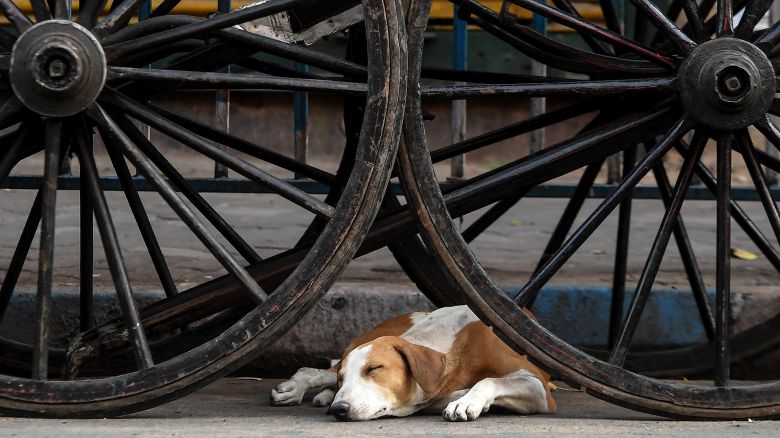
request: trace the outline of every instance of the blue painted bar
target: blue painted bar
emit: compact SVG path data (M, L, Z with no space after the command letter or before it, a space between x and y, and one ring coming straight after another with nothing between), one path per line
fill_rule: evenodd
M453 28L452 67L456 70L466 70L468 61L468 32L467 23L459 18L459 6L453 3ZM454 100L451 104L451 140L452 144L461 142L466 138L467 128L467 104L466 100ZM459 155L451 158L451 163L450 178L461 179L465 177L465 155Z
M544 287L533 305L533 311L542 325L557 336L572 344L589 347L604 347L607 342L610 308L611 287L558 285ZM650 298L632 343L632 348L642 348L654 346L673 347L706 341L706 336L701 323L692 292L688 290L664 289L656 289L650 294ZM505 288L506 295L513 296L519 292L520 287ZM624 311L628 308L633 291L627 290L624 305ZM708 290L708 297L713 307L715 296L714 290Z
M140 5L139 12L138 17L139 15L139 21L142 21L149 18L152 8L152 0L148 0L146 1Z
M458 17L459 6L454 3L453 30L453 68L461 70L465 70L467 66L468 34L467 23Z
M548 32L548 22L547 18L539 14L534 13L532 20L532 26L535 31L541 34L546 36ZM535 0L539 3L547 4L546 0Z

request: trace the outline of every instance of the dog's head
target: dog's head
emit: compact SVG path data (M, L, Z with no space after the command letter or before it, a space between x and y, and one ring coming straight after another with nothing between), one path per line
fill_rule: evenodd
M444 373L445 363L445 355L426 347L414 344L395 336L381 337L354 349L342 359L338 372L338 390L330 411L337 419L354 421L365 420L387 416L404 416L416 411L429 399L428 395L435 392Z

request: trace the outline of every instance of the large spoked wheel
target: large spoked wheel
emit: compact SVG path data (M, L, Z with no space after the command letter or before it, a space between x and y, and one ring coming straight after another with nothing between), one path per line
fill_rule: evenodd
M766 418L780 414L780 383L733 386L730 381L730 367L733 358L776 346L780 315L738 333L732 329L730 291L730 223L739 225L777 271L780 215L766 182L763 166L777 170L777 162L753 145L750 134L760 133L780 148L779 130L767 116L774 110L776 42L780 41L780 23L763 30L755 30L756 23L767 11L771 2L707 2L675 1L667 14L650 1L636 0L636 34L623 34L611 2L601 2L608 29L585 21L568 1L555 1L556 8L531 0L509 0L501 12L492 11L477 0L459 1L461 17L513 48L557 70L576 74L573 79L469 72L432 73L423 65L422 40L430 1L416 3L416 19L408 25L410 46L410 95L399 159L402 180L431 252L470 304L504 339L554 373L604 399L640 410L679 418ZM542 289L613 212L619 213L613 303L621 303L626 281L626 250L632 190L651 172L666 208L643 266L627 313L613 312L614 338L606 352L585 351L569 344L519 310L532 303ZM517 294L507 295L480 263L468 244L502 217L532 189L567 174L580 180L536 268ZM632 351L630 347L672 235L677 245L698 309L698 316L710 336L707 343L664 354L671 362L642 369L642 357L653 352ZM421 107L430 98L466 99L490 96L574 96L575 103L432 152L428 149ZM585 114L592 115L580 133L572 138L455 184L441 186L431 163ZM702 278L680 212L695 175L712 194L717 204L717 232L710 237L715 244L717 266L713 281ZM739 155L766 213L762 219L774 235L769 239L731 196L732 150ZM606 159L622 151L624 159L623 175L579 226L574 222ZM512 13L518 6L576 30L587 50L565 45L530 29ZM650 376L675 369L713 372L712 383L670 382ZM666 156L682 161L674 186L668 181ZM705 148L712 148L717 158L714 173L701 161ZM480 214L463 231L452 220L476 211ZM708 303L704 281L712 281L716 294L714 307ZM427 86L426 78L450 80L467 84ZM742 11L740 24L733 25L733 14Z
M367 0L361 3L296 0L271 0L205 19L167 14L177 2L165 2L144 21L128 26L142 1L126 0L116 4L102 21L96 17L105 2L91 2L68 19L67 1L31 2L38 23L32 24L13 2L0 2L0 9L19 34L1 31L5 74L13 93L0 108L0 124L11 131L2 138L0 181L12 187L41 184L0 288L0 319L9 306L40 223L40 242L37 260L37 309L30 338L1 341L0 411L7 414L39 416L111 416L141 410L189 393L251 360L257 350L280 336L322 295L355 254L380 206L395 156L405 98L406 44L402 12L397 1ZM333 174L151 103L153 97L179 89L252 89L336 94L343 97L347 143L339 172ZM311 225L288 247L266 258L199 193L198 184L186 178L136 124L141 123L239 175L236 184L250 184L292 204L298 219L308 214ZM57 284L58 233L54 232L58 193L73 180L80 182L80 305L81 333L63 346L49 335L57 310L51 306L52 286ZM167 236L158 234L145 209L141 189L152 192L211 254L213 263L227 274L186 290L177 290L177 281L161 248ZM310 25L317 25L316 10L322 10L321 21L345 10L366 18L349 29L350 42L347 57L336 57L309 47L233 27L277 14L290 18L303 11ZM140 309L133 295L134 283L122 254L122 243L106 199L112 183L120 186L166 296ZM99 233L122 317L96 328L93 322L93 218ZM93 129L105 145L113 176L99 175L93 148ZM10 174L37 157L45 163L40 177ZM71 155L77 158L72 168L77 177L58 177ZM318 184L327 188L325 200L304 190ZM285 180L277 170L294 172L304 180ZM248 73L210 72L241 65ZM310 68L309 72L289 67L293 61ZM127 160L144 178L133 178Z

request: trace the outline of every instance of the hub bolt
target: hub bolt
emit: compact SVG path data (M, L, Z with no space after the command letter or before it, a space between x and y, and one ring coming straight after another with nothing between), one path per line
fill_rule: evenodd
M740 79L736 76L730 76L725 79L724 83L726 90L732 93L736 93L741 90L742 86Z
M66 63L62 60L58 58L54 58L48 62L47 67L47 72L48 76L52 79L59 79L65 77L67 73L67 67Z

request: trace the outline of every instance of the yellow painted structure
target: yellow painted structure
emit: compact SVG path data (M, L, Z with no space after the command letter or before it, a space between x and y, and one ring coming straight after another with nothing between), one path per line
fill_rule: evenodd
M205 16L216 11L217 5L217 0L182 0L182 2L174 8L173 13L197 16ZM597 23L603 22L603 16L600 7L592 1L576 1L572 3L586 20ZM447 0L433 0L430 18L437 19L452 19L453 13L453 4ZM531 13L527 10L512 4L510 9L513 14L522 19L531 19ZM495 11L500 11L503 0L483 0L480 2ZM240 7L252 3L256 0L232 0L232 8ZM550 32L570 31L569 28L550 22ZM17 3L23 11L31 15L32 13L29 1L21 1ZM78 13L79 0L73 0L74 15ZM153 0L153 9L163 0ZM0 23L8 24L3 16Z

